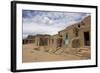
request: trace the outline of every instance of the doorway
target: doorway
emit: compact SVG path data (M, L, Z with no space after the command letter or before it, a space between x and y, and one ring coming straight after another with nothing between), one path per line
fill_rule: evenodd
M85 46L90 46L90 41L89 30L88 32L84 32L84 42Z

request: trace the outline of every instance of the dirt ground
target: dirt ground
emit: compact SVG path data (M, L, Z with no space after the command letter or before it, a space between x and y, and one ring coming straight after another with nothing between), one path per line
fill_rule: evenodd
M25 44L27 45L23 45L22 52L22 61L23 63L32 62L36 62L51 61L56 61L71 60L79 60L90 59L91 58L90 55L91 57L90 48L70 48L62 49L62 48L58 50L50 50L50 48L48 47L49 50L45 49L45 47L40 47L36 46L33 44Z

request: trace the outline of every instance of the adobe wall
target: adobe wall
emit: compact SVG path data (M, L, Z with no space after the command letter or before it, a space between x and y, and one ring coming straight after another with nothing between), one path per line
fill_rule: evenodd
M70 48L74 46L73 41L75 43L75 45L77 45L76 47L77 48L77 46L79 47L84 47L86 45L84 44L84 32L89 32L91 34L91 32L90 32L91 17L90 16L86 17L85 19L80 22L76 24L74 24L59 32L59 34L62 35L62 37L64 41L64 38L66 34L68 34L68 42L69 43L67 47ZM63 44L63 47L65 47L65 44ZM74 40L76 40L75 42ZM78 32L76 33L76 32ZM77 35L76 34L77 34ZM79 42L78 42L79 41ZM79 45L78 45L79 44Z

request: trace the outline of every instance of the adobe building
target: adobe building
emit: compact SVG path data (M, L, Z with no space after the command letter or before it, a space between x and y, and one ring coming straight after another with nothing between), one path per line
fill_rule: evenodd
M58 34L54 34L56 35L52 35L50 38L50 41L49 46L50 50L54 50L58 49L62 47L62 37Z
M85 47L89 47L90 45L90 35L91 31L90 33L91 27L90 28L91 21L91 17L89 16L87 17L80 22L70 26L63 30L58 33L62 36L63 41L62 46L64 48L68 48L66 47L71 48L76 48Z
M31 35L30 34L27 38L23 39L23 44L25 44L34 43L35 41L35 36Z
M85 17L82 21L77 23L70 26L69 26L63 30L58 32L59 33L51 36L52 35L43 35L29 36L25 39L23 40L23 44L28 43L33 43L37 46L46 46L52 49L56 49L60 47L61 48L75 48L86 47L90 47L90 41L91 37L90 39L91 30L90 32L91 28L91 25L90 27L91 21L91 16L87 16L89 17Z
M35 44L38 46L49 46L50 35L36 35L35 38Z

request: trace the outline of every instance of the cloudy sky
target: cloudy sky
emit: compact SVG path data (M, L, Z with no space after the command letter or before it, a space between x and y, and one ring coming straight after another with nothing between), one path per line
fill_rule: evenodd
M89 15L88 13L82 13L68 12L62 12L48 11L44 11L30 10L23 10L22 12L23 26L23 38L27 37L29 35L45 34L49 34L52 35L57 34L58 31L62 30L68 26L73 25L71 24L76 23L80 21L85 17Z

